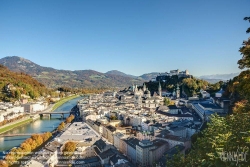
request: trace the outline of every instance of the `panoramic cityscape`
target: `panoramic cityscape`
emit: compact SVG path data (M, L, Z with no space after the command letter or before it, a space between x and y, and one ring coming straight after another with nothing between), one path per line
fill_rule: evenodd
M68 0L38 1L27 0L21 1L4 1L0 2L0 45L0 167L171 167L250 167L250 36L249 1L233 2L219 2L215 1L205 2L195 1L191 2L149 1L92 1Z

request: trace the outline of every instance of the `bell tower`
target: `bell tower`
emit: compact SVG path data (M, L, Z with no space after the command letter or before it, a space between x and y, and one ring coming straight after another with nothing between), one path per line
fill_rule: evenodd
M145 83L143 85L143 91L144 93L147 89Z
M176 98L180 98L180 91L179 84L177 84L176 97Z

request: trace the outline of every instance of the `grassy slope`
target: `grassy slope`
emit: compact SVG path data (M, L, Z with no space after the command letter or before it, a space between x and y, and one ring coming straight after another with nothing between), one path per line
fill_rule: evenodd
M66 102L75 98L79 97L79 95L72 95L74 96L67 97L63 99L62 99L56 103L55 104L52 109L53 112L55 110Z
M32 121L32 119L31 118L27 118L26 120L19 122L15 124L13 124L9 126L5 127L1 129L0 130L0 134L8 131L16 127L23 125Z

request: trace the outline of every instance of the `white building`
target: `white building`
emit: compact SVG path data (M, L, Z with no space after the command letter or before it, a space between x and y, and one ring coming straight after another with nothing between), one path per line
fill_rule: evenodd
M82 117L83 118L83 122L84 120L85 122L89 119L93 121L97 121L96 120L101 118L100 115L90 115Z
M8 120L13 119L19 116L24 114L24 107L20 106L15 106L9 105L8 103L5 105L1 105L0 114L0 122L5 121L3 120Z
M220 91L219 91L215 93L215 97L219 98L220 96L221 98L224 92L221 88Z
M202 96L202 98L210 98L210 94L206 91L202 90L200 92Z
M130 125L133 126L137 126L142 124L142 122L146 121L146 118L144 117L134 115L129 117L130 119Z
M34 103L28 103L21 105L24 107L24 111L27 112L32 113L41 111L45 110L48 106L48 103L46 102L38 102Z

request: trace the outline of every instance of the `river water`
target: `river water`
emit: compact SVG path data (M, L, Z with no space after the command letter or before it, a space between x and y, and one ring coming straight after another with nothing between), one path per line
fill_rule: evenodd
M34 122L24 125L21 127L16 128L4 134L18 134L29 133L27 134L36 133L41 133L49 131L51 131L54 129L63 121L60 114L54 114L51 119L45 118L41 118L37 120ZM0 159L1 159L3 155L3 151L7 151L14 147L18 147L23 141L30 137L31 136L16 136L12 137L0 137ZM77 101L81 99L83 97L80 97L73 99L65 103L61 106L57 108L54 112L66 111L70 111L77 103ZM69 114L65 114L64 117L64 118L68 117Z

